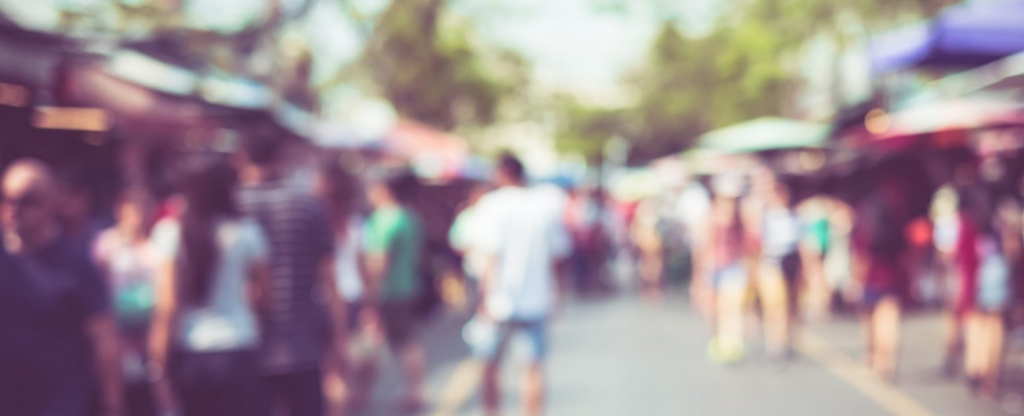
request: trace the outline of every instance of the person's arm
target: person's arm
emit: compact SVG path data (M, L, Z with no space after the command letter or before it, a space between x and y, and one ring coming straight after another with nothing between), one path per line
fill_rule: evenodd
M343 361L345 357L348 327L347 312L345 302L340 293L335 277L335 261L333 256L326 256L320 259L318 271L321 289L326 298L327 302L328 311L330 315L333 339L332 340L333 349L337 359Z
M154 287L155 291L155 301L147 345L148 360L147 367L147 375L152 385L154 404L159 414L168 414L178 410L177 401L170 382L167 376L171 341L173 331L176 326L178 303L176 284L176 260L180 242L180 228L175 222L163 221L155 227L151 241L158 264L155 273Z
M488 253L483 261L483 267L479 281L478 288L478 295L479 299L477 312L479 316L486 318L490 318L487 308L487 302L494 289L497 280L498 266L498 261L495 255Z
M174 268L173 261L163 261L157 274L156 287L156 297L148 344L149 363L147 367L148 375L153 385L153 391L155 403L159 411L164 412L176 411L177 405L171 385L166 374L169 359L171 335L175 322L177 303L174 279Z
M318 257L316 274L318 288L326 305L331 331L331 348L326 359L334 362L325 375L328 378L339 378L347 353L347 309L336 280L335 253L336 226L329 218L327 211L320 201L314 199L309 202L308 228L311 240L315 246Z
M89 318L86 323L86 331L92 343L101 391L102 409L101 415L124 415L124 401L122 383L122 375L118 334L116 324L112 316L108 313L104 313Z
M366 277L365 298L367 305L371 308L376 308L380 293L388 272L388 265L390 261L389 250L395 236L395 225L393 219L376 214L367 222L365 238L365 259Z
M366 255L365 261L366 275L366 281L365 294L368 305L375 306L379 297L380 288L387 272L388 256L385 252L371 252Z
M83 329L92 347L93 361L95 366L100 397L101 415L119 415L124 413L124 400L122 380L122 368L119 332L111 311L111 292L105 278L100 275L94 263L85 255L81 264L77 266L75 271L78 275L80 287L79 293L82 308L81 312L85 318L82 323Z

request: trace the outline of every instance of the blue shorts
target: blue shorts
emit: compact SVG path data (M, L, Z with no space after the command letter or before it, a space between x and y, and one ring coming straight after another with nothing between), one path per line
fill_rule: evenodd
M501 362L503 355L511 342L515 353L519 353L531 364L538 364L543 363L546 357L548 348L548 337L547 322L541 318L537 320L512 320L496 324L494 336L489 337L473 346L474 354L479 359L490 365L496 365Z
M720 268L713 273L713 286L716 288L720 288L724 286L742 286L746 284L749 277L746 269L740 261L724 267Z
M896 297L899 301L898 297L899 293L895 290L891 289L869 288L865 288L862 293L861 302L863 307L868 310L872 310L879 305L881 301L891 297Z

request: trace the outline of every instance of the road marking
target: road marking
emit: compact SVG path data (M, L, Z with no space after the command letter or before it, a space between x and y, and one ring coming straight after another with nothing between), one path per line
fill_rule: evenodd
M456 414L470 398L480 383L482 376L482 366L476 361L472 359L466 359L457 366L448 382L440 394L437 405L431 416L452 416Z
M861 364L830 346L826 341L806 331L801 336L801 343L797 347L802 353L818 362L834 375L846 382L883 408L893 416L937 416L913 398L881 380Z

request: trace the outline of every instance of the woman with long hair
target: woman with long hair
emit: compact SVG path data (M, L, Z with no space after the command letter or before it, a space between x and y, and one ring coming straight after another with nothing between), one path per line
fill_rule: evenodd
M701 263L704 270L705 281L701 283L705 287L697 289L707 291L713 305L710 309L712 330L712 338L708 347L708 355L714 362L729 363L741 360L745 354L744 329L744 310L749 279L744 249L746 236L741 211L740 196L743 184L739 178L725 177L716 184L714 201L705 233L707 240L703 247Z
M365 407L370 395L368 391L373 382L383 341L383 336L375 316L367 307L364 296L368 285L363 244L364 220L359 211L361 200L361 184L357 177L346 170L342 164L334 161L321 167L317 188L318 194L326 201L335 239L334 275L338 290L347 306L348 330L352 341L345 362L336 364L347 370L354 382L347 386L344 380L327 378L324 389L334 413L338 413L346 406L354 410Z
M257 224L238 215L233 198L235 182L234 171L220 156L195 156L184 165L180 192L186 206L180 217L163 220L154 232L153 242L161 262L156 284L156 303L151 334L149 374L154 383L158 408L165 412L179 411L188 416L206 416L251 415L257 413L258 377L255 354L259 341L256 308L260 283L266 276L267 242Z

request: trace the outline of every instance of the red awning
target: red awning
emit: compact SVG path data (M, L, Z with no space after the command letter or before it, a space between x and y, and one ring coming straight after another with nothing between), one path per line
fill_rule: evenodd
M469 157L470 151L468 144L461 138L455 135L435 129L421 123L403 119L398 122L392 131L384 140L386 149L397 157L409 162L419 171L427 176L439 179L450 178L459 174Z

